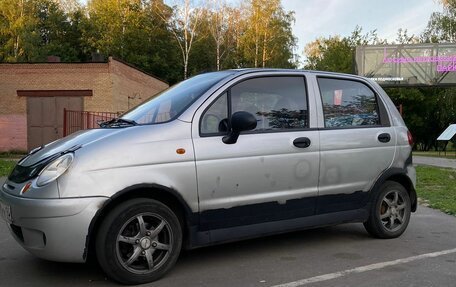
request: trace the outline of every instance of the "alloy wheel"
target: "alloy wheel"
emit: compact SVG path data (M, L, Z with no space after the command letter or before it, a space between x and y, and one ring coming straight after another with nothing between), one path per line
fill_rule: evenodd
M172 230L169 224L164 218L157 214L153 213L142 213L130 218L121 228L116 240L116 249L117 257L121 265L130 272L137 274L147 274L156 270L167 261L172 251L173 241L173 235Z
M383 225L387 230L391 231L395 231L401 228L406 219L406 202L398 190L393 190L387 193L386 193L382 200L380 208L380 218Z

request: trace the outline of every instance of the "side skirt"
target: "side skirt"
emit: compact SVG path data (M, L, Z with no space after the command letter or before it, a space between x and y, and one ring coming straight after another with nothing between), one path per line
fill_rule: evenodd
M225 228L216 229L205 231L198 231L196 226L190 229L190 240L189 249L229 242L242 240L282 233L325 226L328 226L352 222L365 222L368 218L368 209L363 208L354 210L329 213L312 216L276 221L247 225Z

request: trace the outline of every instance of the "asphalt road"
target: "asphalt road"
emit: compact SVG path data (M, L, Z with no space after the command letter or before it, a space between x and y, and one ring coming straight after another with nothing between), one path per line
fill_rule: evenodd
M420 206L418 212L413 214L408 230L399 239L387 240L372 239L365 231L362 224L348 224L280 235L183 252L175 268L165 277L159 281L145 286L269 286L283 284L287 287L295 286L304 283L308 286L456 286L456 218L428 208ZM97 266L82 264L69 264L49 262L38 259L21 248L10 235L5 224L1 223L0 228L0 286L119 286L108 280Z

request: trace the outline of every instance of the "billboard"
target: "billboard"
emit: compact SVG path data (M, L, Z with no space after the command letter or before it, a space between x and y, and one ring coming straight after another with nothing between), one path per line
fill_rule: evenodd
M450 43L446 44L435 44L429 43L427 44L387 45L377 45L359 46L356 48L355 65L357 74L373 79L383 86L456 86L456 44Z

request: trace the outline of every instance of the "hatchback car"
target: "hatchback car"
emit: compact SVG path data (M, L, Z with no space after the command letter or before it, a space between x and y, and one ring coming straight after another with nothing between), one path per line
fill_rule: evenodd
M310 71L263 69L243 69L202 74L181 82L118 118L101 124L100 128L78 132L34 150L18 163L2 187L0 198L2 214L16 240L27 250L40 258L64 262L84 262L93 253L108 277L125 284L145 283L158 279L173 267L182 248L194 248L231 241L320 226L352 222L362 222L370 234L379 238L394 238L400 236L408 225L411 213L416 210L415 171L411 161L412 138L395 106L379 85L366 78L344 74Z

